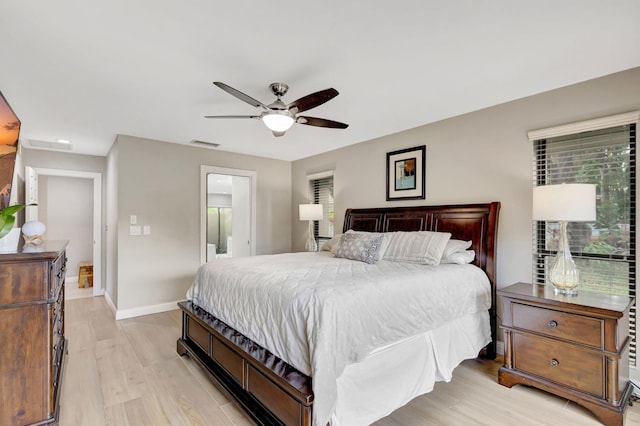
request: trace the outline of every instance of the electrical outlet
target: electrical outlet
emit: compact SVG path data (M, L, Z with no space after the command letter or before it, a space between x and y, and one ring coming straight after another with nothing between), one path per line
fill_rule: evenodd
M133 236L140 236L141 234L141 226L130 226L130 235Z

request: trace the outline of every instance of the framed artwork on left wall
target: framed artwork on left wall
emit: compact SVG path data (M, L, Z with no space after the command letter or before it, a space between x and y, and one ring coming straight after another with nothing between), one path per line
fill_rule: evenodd
M425 199L425 179L426 145L404 149L387 153L386 176L386 201L416 199Z

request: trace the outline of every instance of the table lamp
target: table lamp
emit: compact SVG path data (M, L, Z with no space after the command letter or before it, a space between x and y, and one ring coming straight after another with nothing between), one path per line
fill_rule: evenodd
M558 249L549 273L549 280L554 287L554 292L562 294L577 294L577 288L579 281L579 273L571 256L567 235L567 222L596 222L596 209L595 184L559 184L557 185L547 185L535 187L533 191L533 220L559 222L560 226L560 235Z
M317 251L318 247L314 237L313 226L313 220L321 220L323 217L323 209L321 204L299 204L299 221L309 221L308 239L304 248L308 251L313 252Z

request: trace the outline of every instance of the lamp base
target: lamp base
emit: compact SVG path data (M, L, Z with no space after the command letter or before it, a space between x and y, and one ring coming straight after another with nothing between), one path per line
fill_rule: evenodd
M309 221L308 238L305 247L306 251L311 252L315 252L318 250L318 246L316 242L314 237L313 226L313 221Z
M309 252L315 252L319 249L318 248L316 241L311 237L310 236L307 240L305 247L305 250Z
M578 294L578 290L576 286L576 288L569 289L559 288L554 285L554 294L559 295L557 294L572 295L576 295Z
M571 256L570 249L568 242L566 229L568 224L565 220L560 223L560 237L558 250L554 261L549 272L549 281L554 285L554 294L562 294L573 295L578 294L579 272Z

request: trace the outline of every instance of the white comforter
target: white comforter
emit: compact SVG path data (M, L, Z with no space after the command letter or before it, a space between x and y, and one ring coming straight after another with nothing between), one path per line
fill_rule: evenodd
M314 405L313 411L314 425L326 425L334 409L337 395L336 381L348 364L358 362L374 349L434 328L450 320L489 308L491 303L490 284L483 271L472 265L447 265L432 266L384 261L372 265L361 262L338 258L327 252L272 255L215 260L200 267L194 283L187 293L187 298L304 373L313 377Z

